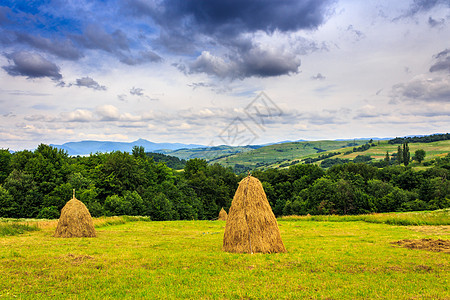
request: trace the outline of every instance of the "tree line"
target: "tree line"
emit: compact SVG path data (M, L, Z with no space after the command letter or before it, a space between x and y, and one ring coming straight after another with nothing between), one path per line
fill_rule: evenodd
M433 142L446 140L450 140L450 136L449 132L444 134L436 134L417 137L418 136L410 137L397 137L388 141L389 144L394 144L415 143L429 143Z
M98 153L83 157L69 157L65 151L42 144L33 151L24 150L12 154L7 150L0 150L0 217L21 218L58 218L62 208L72 196L72 190L76 189L76 197L86 205L93 216L112 215L146 215L155 220L201 219L208 220L216 218L221 207L228 210L239 182L246 174L236 175L230 167L226 168L218 164L208 164L204 159L193 159L183 162L184 170L179 171L169 167L163 162L158 162L141 147L135 147L131 153L117 151L109 153ZM450 185L448 178L450 167L450 154L427 170L415 171L408 167L397 165L380 168L362 163L349 163L331 166L327 171L313 164L297 164L285 169L271 169L264 171L254 171L253 175L261 180L274 213L278 216L296 214L354 214L378 212L424 210L450 207ZM157 157L164 160L178 162L170 158Z

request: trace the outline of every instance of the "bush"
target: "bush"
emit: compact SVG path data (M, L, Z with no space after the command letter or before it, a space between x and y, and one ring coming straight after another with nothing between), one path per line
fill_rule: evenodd
M51 206L49 207L45 207L40 210L37 216L38 219L59 219L60 215L60 212L56 206Z

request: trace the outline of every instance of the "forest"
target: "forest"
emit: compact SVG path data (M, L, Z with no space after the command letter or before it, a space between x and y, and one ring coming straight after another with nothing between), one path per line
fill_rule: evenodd
M0 217L15 218L58 218L62 208L72 196L73 188L76 192L76 198L84 202L93 216L132 215L150 216L152 220L180 220L191 219L211 220L217 218L219 210L223 207L228 210L239 181L247 174L236 175L231 167L226 168L218 164L208 164L206 160L195 158L182 163L173 158L147 153L143 147L135 147L131 153L125 152L98 153L87 156L69 157L66 152L41 143L34 151L25 150L13 153L7 150L0 150ZM431 167L421 170L415 170L408 166L398 165L375 166L365 163L348 162L324 169L314 164L298 164L282 169L255 170L251 173L262 182L270 204L276 216L316 214L361 214L377 212L411 211L430 210L450 207L450 155L446 155ZM184 164L184 170L176 170L167 166L165 160L178 168L180 163Z

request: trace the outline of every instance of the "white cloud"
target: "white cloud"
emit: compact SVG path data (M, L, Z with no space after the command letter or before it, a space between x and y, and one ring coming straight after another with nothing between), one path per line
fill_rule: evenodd
M114 121L119 119L120 117L120 113L118 108L112 105L103 105L96 108L96 113L100 118L100 120L105 121Z

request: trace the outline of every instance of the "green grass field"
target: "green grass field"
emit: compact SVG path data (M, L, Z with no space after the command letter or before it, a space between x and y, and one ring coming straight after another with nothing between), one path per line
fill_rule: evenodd
M332 157L335 158L348 159L352 160L359 155L369 155L376 160L384 160L387 151L391 155L398 152L397 151L398 144L388 144L387 141L375 141L375 147L372 147L365 151L361 152L353 152L349 154L344 154L347 152L352 150L354 146L348 147L331 149L325 152L317 153L313 153L305 155L293 155L289 158L285 159L282 163L274 163L267 166L264 168L278 168L283 163L295 161L299 161L305 158L313 158L332 152L340 152L341 154ZM414 156L414 152L419 149L423 149L426 153L425 161L429 161L439 157L443 157L450 153L450 140L442 141L428 143L409 143L411 158ZM414 160L410 165L415 168L420 169L424 168L423 164L419 164ZM341 144L333 144L339 142L333 141L328 141L328 147L338 146ZM253 151L245 153L247 156L251 155ZM240 156L236 155L236 158L245 158L245 156ZM315 163L320 165L320 161ZM262 151L263 148L257 150ZM267 155L270 157L274 155Z
M227 166L233 166L236 164L241 164L250 167L255 167L257 163L265 165L264 170L269 165L277 166L283 162L296 160L316 154L319 149L326 151L331 151L345 147L350 143L354 142L358 145L362 145L368 141L362 140L330 141L325 140L321 141L293 142L271 145L260 148L254 150L236 154L212 161ZM319 154L327 153L325 151Z
M107 218L95 219L98 238L78 238L64 239L52 237L57 221L26 221L38 226L40 231L27 231L20 235L0 237L0 298L11 299L94 299L117 298L144 299L373 299L450 299L450 253L403 248L393 243L405 239L450 239L449 210L436 213L426 213L429 220L438 219L437 224L441 224L443 217L447 225L435 226L404 226L388 225L386 220L394 218L412 219L418 216L397 214L373 215L381 223L372 223L368 220L335 216L327 217L295 217L279 219L280 230L288 253L278 254L236 254L226 253L221 250L225 221L180 221L150 222L137 218Z

